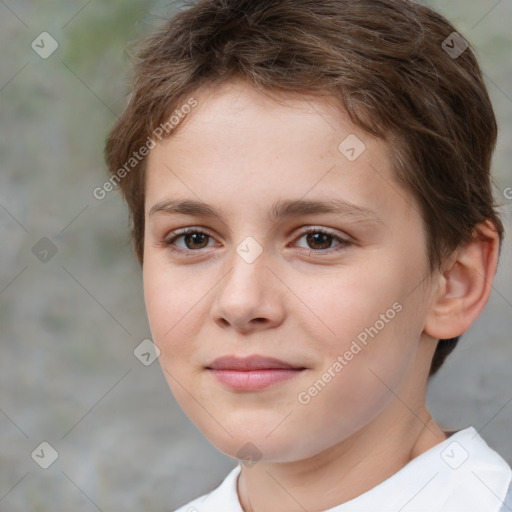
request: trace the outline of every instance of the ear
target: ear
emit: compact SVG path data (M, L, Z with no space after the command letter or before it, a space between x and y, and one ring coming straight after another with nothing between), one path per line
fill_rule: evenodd
M476 226L472 241L461 244L446 261L443 268L439 271L438 282L439 286L433 298L426 320L424 331L435 338L442 339L454 338L466 332L484 308L490 296L493 281L497 268L499 252L499 236L492 222L486 221Z

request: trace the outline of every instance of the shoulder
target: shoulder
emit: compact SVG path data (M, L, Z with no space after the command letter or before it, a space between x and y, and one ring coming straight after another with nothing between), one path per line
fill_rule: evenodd
M452 482L453 488L460 492L463 488L466 501L479 510L486 510L498 512L512 512L512 469L508 463L500 454L490 447L474 428L470 427L451 436L442 444L446 445L441 453L441 457L448 467L454 470L447 473L448 477ZM477 504L485 502L486 506L478 508Z
M228 473L220 485L209 492L191 501L173 512L217 512L221 510L224 512L243 512L239 502L237 490L237 481L241 468L240 463Z
M507 493L503 503L502 507L499 512L504 512L512 510L512 480L509 485Z

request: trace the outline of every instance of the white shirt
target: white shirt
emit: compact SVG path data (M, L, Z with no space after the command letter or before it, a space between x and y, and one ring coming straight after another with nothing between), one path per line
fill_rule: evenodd
M323 512L499 512L512 510L512 492L506 498L512 479L512 470L505 460L487 444L472 426L452 435L447 439L415 458L396 473L370 490L351 500ZM203 495L180 508L174 512L244 512L240 504L237 491L237 482L241 467L240 462L225 478L219 486L209 493Z

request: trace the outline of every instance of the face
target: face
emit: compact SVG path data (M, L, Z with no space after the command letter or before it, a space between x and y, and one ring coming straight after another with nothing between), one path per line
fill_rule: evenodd
M425 278L428 268L421 216L412 198L393 180L390 149L387 144L361 131L328 99L286 95L278 103L240 82L231 82L194 96L199 103L176 133L153 149L148 157L145 206L144 291L150 327L169 386L183 410L213 444L228 455L242 459L241 450L256 450L265 461L294 461L313 456L350 438L381 416L416 365L430 294Z

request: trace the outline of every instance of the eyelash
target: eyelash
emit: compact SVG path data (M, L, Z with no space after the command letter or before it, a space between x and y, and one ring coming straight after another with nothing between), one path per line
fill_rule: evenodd
M190 227L172 232L170 237L163 240L160 244L172 252L189 257L193 257L203 249L192 250L194 249L184 249L178 248L173 244L176 240L188 234L203 234L211 238L214 237L207 232L200 228ZM312 226L303 231L295 241L299 240L306 235L312 233L321 233L329 236L340 243L333 248L323 249L309 249L309 253L316 256L320 256L326 253L330 254L338 252L353 244L353 242L338 236L322 228Z

